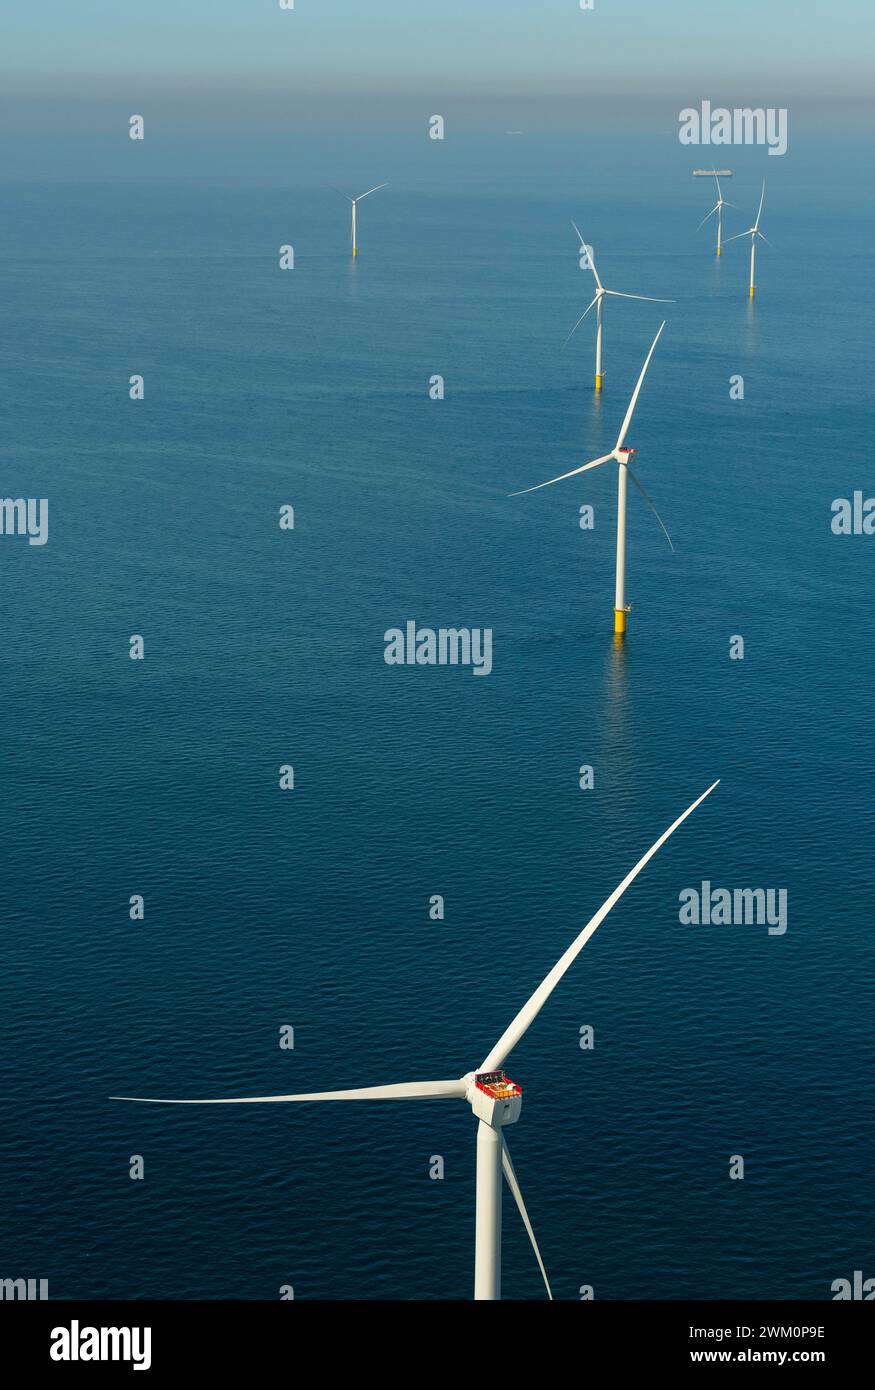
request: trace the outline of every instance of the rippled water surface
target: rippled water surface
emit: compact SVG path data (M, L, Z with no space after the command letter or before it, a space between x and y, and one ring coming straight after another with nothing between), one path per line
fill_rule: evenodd
M593 938L507 1065L525 1096L510 1148L558 1298L593 1284L597 1298L828 1298L830 1281L871 1263L872 779L872 538L831 535L831 500L873 489L864 398L871 374L872 241L864 222L823 204L827 164L750 156L732 183L733 231L748 224L764 167L770 179L758 301L745 298L746 251L736 242L718 263L694 228L710 197L681 158L624 182L615 167L597 196L496 184L420 193L393 185L361 208L362 257L348 259L344 205L329 190L7 185L0 238L2 495L50 498L50 542L0 541L3 716L3 1080L0 1119L5 1273L47 1277L54 1296L273 1298L285 1283L301 1298L466 1298L472 1284L474 1127L463 1104L163 1109L110 1104L109 1094L246 1095L458 1075L478 1065L530 991L643 850L717 776L722 785L658 855ZM610 449L662 306L613 300L605 313L606 390L592 395L593 316L561 347L592 286L577 264L569 216L585 220L606 285L675 299L634 419L639 472L676 541L673 556L637 493L630 493L628 588L634 606L625 650L611 645L616 474L607 467L523 498L505 496ZM386 666L382 633L406 622L493 629L493 673ZM787 888L790 929L680 925L678 894L702 883ZM539 1274L510 1201L505 1208L504 1293L539 1298ZM277 248L295 244L295 272L278 271ZM146 896L145 922L128 921L132 893ZM145 636L146 661L128 660L130 634ZM133 372L146 376L145 401L127 399ZM283 763L295 765L295 792L277 789ZM130 1155L145 1158L145 1182L128 1179ZM445 896L445 921L428 919L431 895ZM727 1179L733 1154L745 1156L745 1181ZM283 503L295 505L293 533L276 524ZM427 395L433 373L446 378L445 401ZM581 764L595 768L595 790L578 789ZM745 660L729 661L731 635L744 636ZM279 1050L281 1025L294 1025L295 1050ZM579 528L581 504L595 506L595 530ZM444 1156L445 1180L428 1179L432 1155ZM744 375L744 402L728 398L734 373ZM594 1051L578 1046L583 1024L595 1027Z

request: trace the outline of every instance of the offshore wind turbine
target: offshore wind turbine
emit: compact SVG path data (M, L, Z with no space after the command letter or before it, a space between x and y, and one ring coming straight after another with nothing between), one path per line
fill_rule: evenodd
M585 241L578 227L572 218L572 224L578 236L581 247L586 253L588 267L592 270L597 287L595 297L577 321L565 340L566 345L577 328L592 308L596 306L596 345L595 390L601 393L603 380L602 363L603 300L608 296L672 304L673 300L661 299L625 293L605 288L601 281L596 268L593 249Z
M338 192L351 203L351 235L352 255L354 259L357 255L357 204L362 200L374 192L387 186L387 183L382 183L353 198L338 189L333 190Z
M629 476L656 517L673 552L674 547L669 534L654 504L630 466L630 461L638 451L624 444L644 378L657 343L665 326L663 321L649 350L635 388L613 450L608 454L545 482L509 495L520 496L540 489L611 461L618 463L618 493L616 570L614 616L614 629L616 637L623 638L626 630L626 617L631 605L626 605L625 596L626 513L627 503L627 480Z
M722 209L726 206L735 206L723 199L718 175L714 174L717 187L717 203L701 222L696 230L699 231L713 215L717 214L717 240L716 253L719 258L722 254Z
M759 230L759 226L763 208L765 191L765 181L763 181L761 197L755 222L752 227L728 239L729 241L749 235L751 236L750 278L749 293L750 300L755 297L755 263L757 238L761 239L771 245L763 233Z
M467 1101L478 1121L476 1148L476 1204L474 1298L480 1300L493 1300L501 1297L502 1172L513 1195L529 1238L550 1299L552 1294L542 1257L522 1196L503 1132L504 1128L520 1119L522 1088L507 1078L502 1066L594 932L657 851L717 786L719 778L665 830L613 891L530 996L478 1068L455 1080L423 1081L351 1089L287 1095L213 1099L180 1100L133 1097L110 1097L139 1103L199 1105L347 1101L454 1099ZM557 1110L564 1103L560 1095Z

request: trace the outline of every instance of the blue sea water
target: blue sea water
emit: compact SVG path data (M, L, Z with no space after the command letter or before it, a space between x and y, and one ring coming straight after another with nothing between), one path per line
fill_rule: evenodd
M359 261L348 258L347 207L330 189L106 182L5 185L0 235L0 494L50 499L49 544L2 538L3 871L0 881L4 1082L0 1094L4 1275L39 1275L61 1297L272 1298L288 1283L299 1298L467 1298L473 1273L474 1122L462 1103L165 1109L110 1103L110 1094L210 1096L280 1093L459 1075L478 1065L538 981L648 844L717 776L722 784L656 857L598 931L507 1064L525 1099L509 1144L557 1298L649 1298L828 1298L833 1278L875 1274L871 1177L873 619L871 538L831 534L831 500L874 491L868 452L873 275L865 206L848 204L857 153L816 141L785 161L740 151L727 234L747 226L768 176L757 302L746 300L747 243L734 243L718 263L696 224L712 202L679 147L652 164L629 149L557 175L521 143L518 172L418 188L400 178L361 207ZM593 287L577 261L572 215L595 246L607 286L673 298L628 441L677 547L673 556L638 494L630 493L628 588L634 606L625 648L612 644L615 473L605 468L523 498L506 496L610 449L663 306L615 300L605 310L605 393L592 396L593 316L561 347ZM493 628L493 673L387 667L382 634L406 623ZM678 894L702 883L788 889L790 929L680 925ZM539 1275L510 1198L505 1200L504 1295L540 1298ZM128 400L130 374L145 375L145 401ZM145 922L127 917L132 893L146 896ZM144 635L146 661L128 659L130 634ZM295 271L277 268L283 243L295 245ZM428 919L431 894L446 898L445 921ZM295 791L278 790L283 763L295 765ZM595 789L578 789L580 765L594 766ZM281 1025L295 1026L294 1051L278 1048ZM579 528L581 504L595 506L595 530ZM284 503L295 506L294 532L277 526ZM434 373L446 378L445 401L427 395ZM132 1154L144 1156L145 1181L128 1178ZM745 637L744 661L729 660L731 635ZM730 401L729 377L744 376L744 401ZM745 1157L744 1181L727 1177L734 1154ZM595 1050L580 1050L582 1025L595 1028Z

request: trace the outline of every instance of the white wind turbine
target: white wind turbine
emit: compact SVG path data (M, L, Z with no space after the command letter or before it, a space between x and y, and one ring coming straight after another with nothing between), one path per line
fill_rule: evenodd
M701 222L696 230L699 231L713 215L717 214L717 242L716 253L719 258L722 254L722 209L726 206L734 207L735 206L723 199L719 178L716 174L715 179L717 187L717 203Z
M751 240L750 278L749 296L752 300L755 296L755 270L756 244L758 238L764 240L767 244L772 245L759 229L760 220L763 208L765 191L765 181L763 181L761 198L755 222L752 227L727 239L729 241L750 235Z
M597 313L595 384L596 393L602 390L602 345L603 301L606 296L629 298L649 302L673 303L673 300L660 299L614 291L603 286L595 265L593 249L585 241L578 227L572 218L572 224L579 238L581 248L586 254L587 267L592 270L597 287L595 297L573 327L565 340L566 345L580 324L595 305Z
M498 1299L501 1295L501 1177L502 1171L516 1202L549 1295L553 1299L545 1268L503 1135L503 1128L520 1118L522 1088L508 1080L501 1067L594 932L656 852L717 786L716 781L669 826L621 881L531 995L479 1067L456 1080L426 1081L303 1094L219 1099L176 1100L127 1097L110 1097L139 1103L199 1105L341 1101L453 1099L466 1100L479 1122L477 1131L475 1254L474 1299Z
M616 573L614 615L614 632L621 639L626 632L626 616L629 608L625 600L625 576L627 477L631 477L633 482L655 515L673 552L674 547L669 534L652 500L629 465L637 450L625 447L624 443L646 372L657 343L665 326L663 321L649 350L633 393L614 448L610 453L542 483L509 495L519 496L538 490L613 460L618 463L618 495Z
M351 235L352 255L355 259L357 255L357 204L362 200L374 192L387 186L387 182L374 187L359 195L353 198L338 189L333 189L344 197L351 203Z

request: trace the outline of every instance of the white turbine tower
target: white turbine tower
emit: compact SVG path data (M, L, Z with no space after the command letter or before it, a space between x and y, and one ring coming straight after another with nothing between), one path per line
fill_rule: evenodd
M597 287L595 297L577 321L565 340L566 345L580 324L595 305L597 312L595 385L596 392L601 392L603 379L602 360L603 301L606 296L673 304L674 300L660 299L614 291L603 286L595 265L593 248L586 243L578 227L572 218L572 224L579 238L581 248L586 254L586 267L592 270Z
M669 826L621 881L531 995L479 1067L456 1080L424 1081L303 1094L214 1099L181 1100L128 1097L110 1098L152 1104L206 1105L340 1101L455 1099L467 1101L479 1122L477 1132L475 1257L474 1299L498 1299L501 1295L501 1178L502 1172L515 1199L551 1300L552 1292L504 1138L503 1128L520 1118L522 1088L507 1078L501 1067L591 936L644 867L681 824L691 815L717 785L716 781Z
M387 186L387 182L374 187L359 195L353 198L338 189L333 189L347 199L351 204L351 235L352 255L355 259L357 255L357 204L362 200L374 192Z
M734 207L735 206L723 199L719 178L716 174L715 179L717 187L717 203L701 222L696 230L700 231L712 215L717 215L717 240L716 253L719 258L722 254L722 209L726 206Z
M629 607L625 600L625 574L627 477L631 477L633 482L655 515L673 552L674 547L669 534L652 500L630 467L630 461L638 450L626 447L624 443L646 372L657 343L665 326L663 321L649 350L632 396L613 450L608 454L545 482L509 495L520 496L543 488L613 460L618 463L618 495L616 573L614 615L614 632L621 639L626 630L626 618Z
M765 180L762 186L761 198L755 222L752 227L728 239L729 241L750 235L751 240L750 278L749 296L752 300L755 296L755 263L757 238L762 239L767 244L772 245L759 229L760 221L763 208L765 191Z

